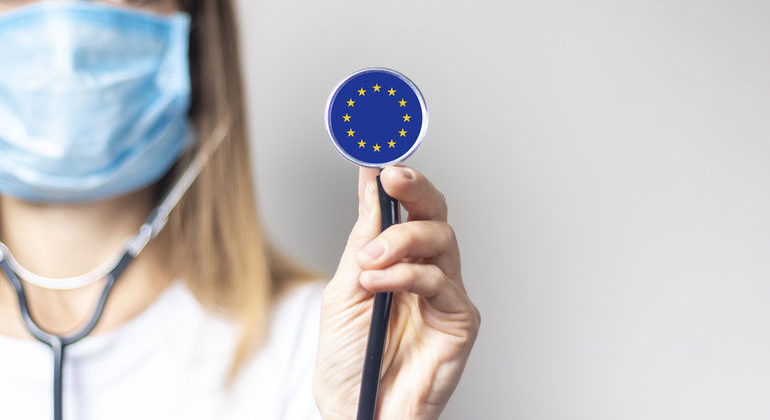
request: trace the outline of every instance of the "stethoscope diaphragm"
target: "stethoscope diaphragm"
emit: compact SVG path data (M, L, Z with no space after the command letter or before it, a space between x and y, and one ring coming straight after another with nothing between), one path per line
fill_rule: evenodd
M368 167L382 167L399 163L411 155L418 147L427 131L428 115L425 100L416 85L403 74L387 68L375 67L360 70L340 81L332 91L327 102L325 117L326 128L334 146L345 158L358 165Z

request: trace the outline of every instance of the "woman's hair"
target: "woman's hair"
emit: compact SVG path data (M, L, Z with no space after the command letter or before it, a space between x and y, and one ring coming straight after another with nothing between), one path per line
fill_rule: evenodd
M181 276L202 305L234 319L241 327L241 337L232 360L230 380L234 378L238 370L262 342L266 331L271 302L292 283L312 279L314 275L278 255L266 242L258 218L255 202L240 63L236 23L232 0L182 0L182 8L191 14L190 63L192 91L191 119L199 135L198 146L212 141L211 134L222 124L230 124L230 132L171 216L167 226L157 239L157 249L170 276ZM187 165L199 147L195 147L179 161L171 172L158 183L156 191L159 198Z

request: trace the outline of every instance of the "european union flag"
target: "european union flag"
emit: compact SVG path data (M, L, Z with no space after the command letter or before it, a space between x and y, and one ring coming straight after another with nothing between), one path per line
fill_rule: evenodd
M359 71L342 81L331 94L326 111L326 121L329 134L338 151L351 161L362 166L379 167L394 164L401 161L413 153L427 130L427 110L424 99L418 89L408 78L393 70L382 68L370 68Z

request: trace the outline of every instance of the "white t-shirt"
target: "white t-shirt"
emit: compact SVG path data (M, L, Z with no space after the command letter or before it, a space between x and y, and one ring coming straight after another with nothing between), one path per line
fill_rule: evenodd
M275 305L267 342L245 366L229 390L224 386L238 334L237 326L203 309L182 281L172 283L146 311L117 329L103 335L87 337L67 348L64 369L64 420L247 419L320 419L311 391L311 381L318 341L322 284L314 283L301 286L289 292ZM52 352L42 343L0 336L0 419L48 420L52 418Z

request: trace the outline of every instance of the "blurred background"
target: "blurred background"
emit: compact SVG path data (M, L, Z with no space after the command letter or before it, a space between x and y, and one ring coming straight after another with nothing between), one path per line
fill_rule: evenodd
M356 215L356 170L333 150L323 126L323 108L331 87L352 71L369 66L387 66L405 73L419 85L428 103L431 125L424 143L408 163L425 173L446 194L463 256L463 271L468 290L483 314L482 330L462 380L443 419L770 419L770 76L770 4L765 0L506 1L400 0L386 2L293 0L289 1L240 0L240 18L260 207L270 236L282 249L331 276Z

